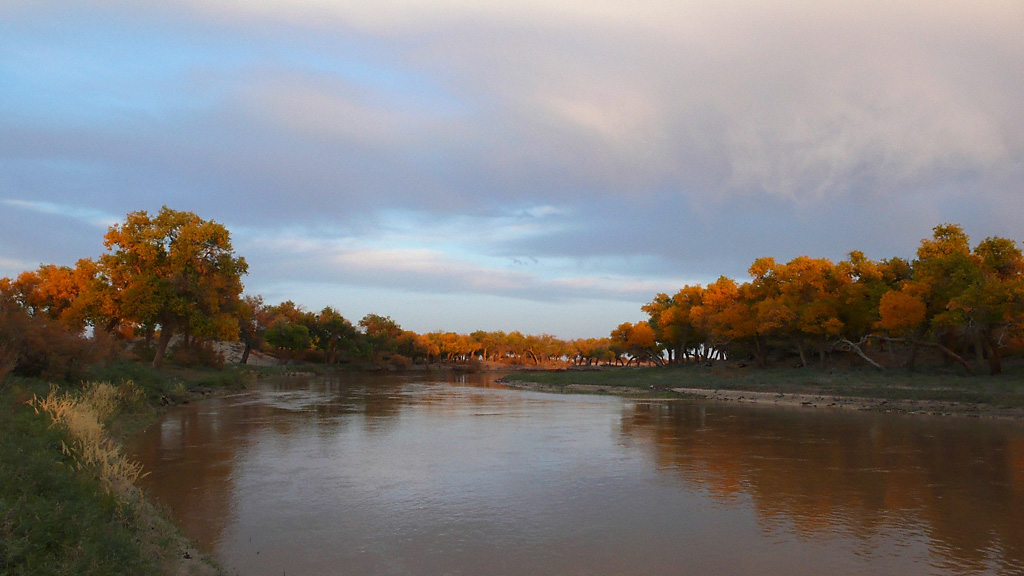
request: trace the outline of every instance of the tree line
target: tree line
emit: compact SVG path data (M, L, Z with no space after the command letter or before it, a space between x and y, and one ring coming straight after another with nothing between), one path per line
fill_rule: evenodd
M440 331L420 335L404 329L388 316L368 314L354 325L331 306L314 313L291 301L269 305L258 295L243 295L242 276L247 273L247 262L233 251L228 231L222 224L164 206L156 215L141 211L129 213L123 222L111 226L104 236L105 252L96 259L82 258L73 266L46 264L12 278L0 278L0 377L12 370L31 375L68 376L80 372L83 364L112 353L110 343L130 341L143 344L135 349L147 350L155 367L162 366L172 341L187 355L201 355L205 345L214 340L241 340L244 344L243 363L254 350L272 354L284 361L299 360L333 363L356 362L403 367L413 363L465 363L487 361L526 364L622 362L624 350L605 339L562 340L549 335L477 331L467 335Z
M240 338L245 345L242 363L252 350L267 352L285 361L295 359L310 362L337 363L367 363L377 366L407 367L411 364L434 364L467 365L479 362L489 362L530 366L579 364L592 365L602 362L627 362L623 357L625 350L618 350L605 338L563 340L548 334L530 335L517 331L475 331L469 334L441 331L420 334L403 328L390 317L370 312L354 325L329 305L318 312L309 311L291 301L269 306L258 296L245 296L244 301L247 311L241 324Z
M770 257L757 258L748 270L751 280L741 283L724 276L706 286L685 286L673 295L659 294L642 308L650 319L636 325L627 323L616 328L637 343L638 354L645 354L655 363L675 363L724 357L749 359L764 367L773 359L795 358L802 367L817 363L825 367L835 351L851 354L860 362L880 369L900 364L913 370L923 348L938 351L946 363L960 364L966 372L974 372L978 365L987 366L989 374L1001 374L1004 355L1024 352L1024 258L1015 241L990 236L971 248L969 237L958 224L945 224L934 227L932 237L922 240L912 261L897 258L873 261L857 250L849 253L847 260L835 263L827 259L801 256L783 264Z
M759 367L794 358L800 366L827 365L836 352L877 368L899 364L914 368L923 349L933 350L970 372L983 363L993 375L1001 372L1004 355L1021 352L1024 321L1024 258L1013 240L989 237L973 247L960 225L946 224L935 227L933 237L922 241L913 261L895 258L874 262L855 250L842 263L802 256L782 264L767 256L754 261L749 270L751 280L741 283L724 276L709 285L685 286L673 295L659 294L641 308L648 320L622 323L603 338L564 340L550 335L478 331L467 334L441 331L419 334L406 330L388 316L370 313L354 324L330 306L314 313L291 301L268 305L259 295L243 295L242 276L248 272L245 259L235 254L225 226L164 206L156 215L134 211L104 235L105 252L96 259L80 259L75 266L46 265L0 281L0 377L8 370L30 373L71 371L97 342L141 342L157 368L165 361L172 340L180 353L194 356L213 340L242 340L244 363L253 351L272 354L284 362L293 360L403 367L413 364L471 364L483 361L526 365L673 364L749 359Z

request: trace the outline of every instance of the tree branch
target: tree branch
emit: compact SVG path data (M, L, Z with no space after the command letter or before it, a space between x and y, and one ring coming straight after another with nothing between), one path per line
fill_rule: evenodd
M845 345L849 351L850 349L871 365L880 370L884 370L884 367L867 356L860 347L868 338L866 335L859 343L854 343L846 338L842 338L837 341L837 343Z

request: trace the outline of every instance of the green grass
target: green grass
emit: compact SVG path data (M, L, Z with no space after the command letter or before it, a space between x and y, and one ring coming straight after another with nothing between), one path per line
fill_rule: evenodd
M67 431L52 424L49 415L26 404L34 396L45 397L51 390L50 384L42 380L8 377L0 388L0 574L7 576L176 574L184 538L163 513L142 501L123 502L105 491L98 471L80 465L63 448L74 444ZM91 369L89 378L118 385L131 380L143 392L144 400L126 403L103 422L108 436L123 439L154 421L167 406L208 396L218 390L240 390L252 375L241 369L166 369L159 372L142 363L122 362ZM82 384L57 388L61 392L81 393ZM220 573L208 559L201 560L214 573Z
M252 373L244 367L231 365L223 368L185 368L169 366L159 370L152 368L149 364L130 361L120 361L105 365L91 367L88 372L89 380L105 381L117 384L131 380L146 393L147 398L159 404L162 396L180 395L182 390L189 394L203 396L211 390L219 388L242 389Z
M615 369L520 372L513 375L512 379L562 387L572 384L607 386L635 392L664 393L674 388L695 388L709 390L733 390L821 394L901 400L937 400L984 404L1002 407L1024 407L1024 366L1014 366L1001 376L965 376L956 371L939 369L912 373L902 370L847 369L828 371L812 368L795 369L789 368L760 369L721 363L711 367L694 365L648 368L619 368Z
M150 574L155 570L152 561L145 557L137 541L139 526L132 509L119 504L114 497L104 492L96 479L86 470L76 470L72 461L61 449L64 433L52 426L46 414L38 414L24 402L33 393L45 393L46 389L38 384L15 383L0 394L0 574L34 576L87 574L96 576Z

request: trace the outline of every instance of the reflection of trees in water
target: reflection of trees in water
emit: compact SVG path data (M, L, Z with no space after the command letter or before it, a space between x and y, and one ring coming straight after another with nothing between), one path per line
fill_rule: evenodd
M638 403L628 406L622 420L623 437L650 447L659 467L677 472L690 486L705 490L718 500L731 501L748 494L765 528L774 531L787 530L807 539L842 532L868 542L883 538L906 538L919 531L930 537L933 551L964 569L983 570L992 561L1005 570L1024 570L1024 436L1019 427L959 419L907 418L851 413L804 412L690 403Z
M442 372L437 374L344 374L331 378L321 378L310 380L311 389L323 390L329 396L329 400L316 406L317 414L325 417L324 423L337 423L342 421L334 417L344 414L363 414L365 426L378 431L395 423L402 410L414 405L432 412L458 410L460 406L477 403L482 405L495 402L493 395L462 395L458 404L451 401L451 388L444 384L454 384L485 388L504 388L495 382L496 376L492 374L467 374L452 372ZM417 385L417 389L409 389L410 384ZM293 389L295 384L285 384Z

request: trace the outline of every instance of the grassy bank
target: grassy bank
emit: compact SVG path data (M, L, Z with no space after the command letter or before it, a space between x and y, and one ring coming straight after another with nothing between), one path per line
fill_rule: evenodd
M162 512L146 500L131 483L141 471L121 455L119 441L153 421L166 407L242 386L249 373L241 370L169 370L157 372L142 364L125 362L91 370L89 385L56 387L39 380L8 377L0 391L0 575L117 575L186 574L209 575L220 573L213 563L200 557Z
M115 496L106 492L91 471L78 469L72 456L61 449L68 440L65 431L52 426L47 415L37 413L25 403L27 391L20 385L5 392L0 400L0 556L0 573L11 575L118 574L153 574L156 564L136 543L138 518L133 508L121 506Z
M966 376L952 370L933 370L925 372L881 371L870 369L823 370L782 368L762 369L720 363L713 366L694 365L666 367L524 372L516 374L513 379L550 392L593 392L665 397L684 397L692 394L691 390L716 391L742 391L822 397L870 398L895 402L939 402L967 404L983 407L1024 409L1024 366L1010 366L1005 374L998 376Z

